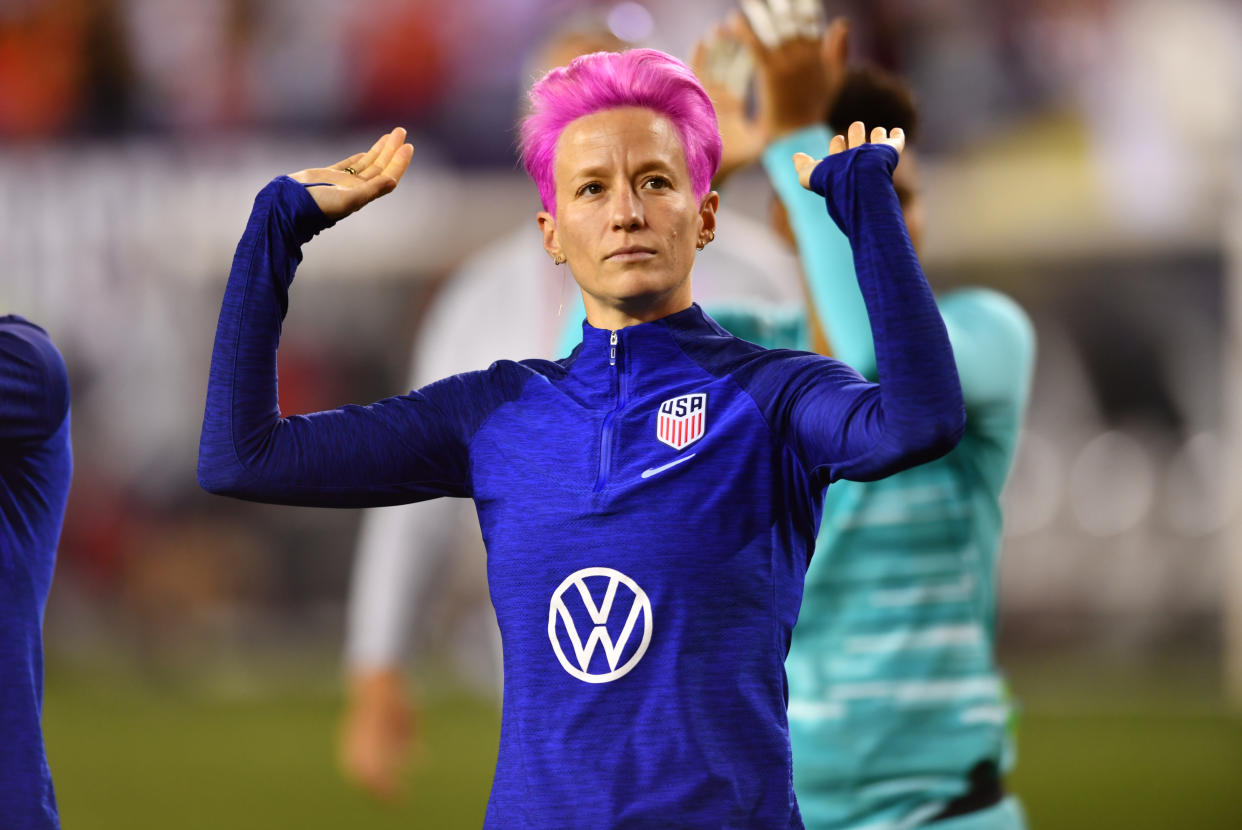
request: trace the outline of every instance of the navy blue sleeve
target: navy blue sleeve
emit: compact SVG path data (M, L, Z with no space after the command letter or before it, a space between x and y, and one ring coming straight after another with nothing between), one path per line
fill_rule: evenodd
M59 428L69 409L69 388L66 368L60 353L43 330L18 318L0 318L0 445L9 446L47 438Z
M213 351L198 462L198 481L208 491L250 500L288 504L351 507L388 505L444 496L470 495L468 444L476 429L499 404L517 395L522 380L515 364L497 364L487 371L454 376L407 395L390 398L368 406L348 406L307 416L281 417L277 399L277 349L290 286L305 243L330 224L301 183L282 176L260 191L233 262L221 311Z
M839 361L807 355L776 361L765 361L749 383L751 394L764 402L770 423L783 435L817 479L825 482L839 479L874 480L943 455L955 446L964 431L965 415L961 389L946 328L909 240L891 178L899 155L887 145L869 144L824 158L811 175L812 190L825 197L830 215L850 240L854 263L874 338L878 383L873 385Z

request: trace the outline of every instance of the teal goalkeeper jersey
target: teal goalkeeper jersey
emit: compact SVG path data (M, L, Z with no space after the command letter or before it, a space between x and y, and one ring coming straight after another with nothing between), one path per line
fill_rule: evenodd
M788 659L789 715L797 796L808 828L904 828L918 826L968 790L971 768L990 761L1007 770L1012 760L1008 742L1009 701L994 659L997 565L1002 529L1000 496L1014 456L1033 368L1034 335L1027 317L1011 299L991 290L969 289L949 294L938 302L952 342L967 411L966 434L956 449L941 459L872 483L842 482L829 489ZM763 161L786 209L797 238L811 298L836 356L871 378L875 376L873 337L854 275L850 248L815 197L800 187L790 158L796 151L826 156L830 135L825 128L811 128L770 145Z

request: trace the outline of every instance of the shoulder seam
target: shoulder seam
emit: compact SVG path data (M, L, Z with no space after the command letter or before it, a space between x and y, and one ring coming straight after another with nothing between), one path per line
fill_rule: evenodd
M473 481L474 459L473 446L477 437L500 409L521 399L524 395L529 384L542 375L525 366L521 362L507 361L499 361L496 363L511 362L530 371L530 376L523 380L517 394L512 397L507 397L489 411L486 417L475 427L465 445L468 460L467 467L467 485L472 497L474 492Z
M795 459L809 480L813 480L812 469L808 469L806 462L800 455L778 431L773 428L763 408L753 396L747 387L738 381L731 372L722 373L744 394L758 413L770 433L780 445L787 449ZM688 360L705 372L713 377L723 377L708 369L685 351L679 338L670 331L677 347ZM773 351L751 343L759 351ZM735 336L726 332L731 339L745 343Z
M37 440L42 440L54 434L64 422L70 411L70 393L66 366L63 357L47 332L40 327L28 321L22 321L22 325L29 327L38 336L33 339L13 331L0 329L0 335L12 340L21 345L23 357L30 360L38 373L38 395L35 404L41 413L41 419L47 426L47 432ZM51 382L56 379L57 392L63 386L64 397L54 394ZM61 411L53 411L54 406Z

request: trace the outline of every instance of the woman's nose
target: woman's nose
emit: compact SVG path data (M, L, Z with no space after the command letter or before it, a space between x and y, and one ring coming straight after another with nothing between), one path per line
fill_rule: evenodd
M629 188L619 188L614 191L613 211L614 215L613 224L614 228L619 230L632 231L642 227L644 219L641 201L633 190Z

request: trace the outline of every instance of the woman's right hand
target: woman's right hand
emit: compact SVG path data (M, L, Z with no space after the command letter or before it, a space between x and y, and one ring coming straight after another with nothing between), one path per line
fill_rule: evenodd
M406 130L399 127L378 139L368 152L355 154L328 167L307 169L289 174L290 178L309 186L307 190L324 214L333 221L341 219L394 189L407 169L413 153L413 146L405 142Z

